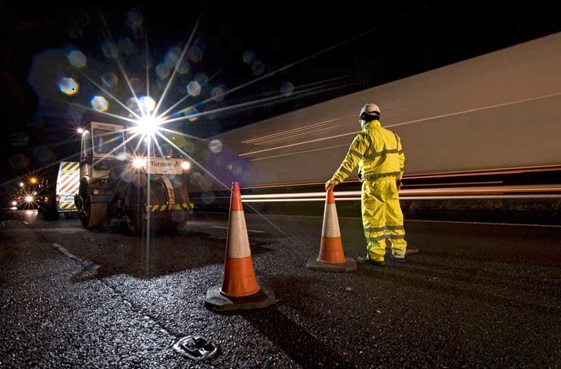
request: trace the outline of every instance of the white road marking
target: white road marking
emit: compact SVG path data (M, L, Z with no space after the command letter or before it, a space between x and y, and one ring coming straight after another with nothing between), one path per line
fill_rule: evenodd
M61 245L57 243L52 243L53 247L57 249L66 256L77 261L81 262L84 261L80 258L76 256L71 253Z

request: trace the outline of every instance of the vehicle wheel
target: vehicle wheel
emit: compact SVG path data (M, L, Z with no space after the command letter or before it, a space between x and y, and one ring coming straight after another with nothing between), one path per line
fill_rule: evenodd
M165 211L165 217L161 217L153 222L150 228L160 232L170 233L174 233L183 228L188 220L189 212L185 211L182 205L183 204L189 203L189 197L185 186L174 187L174 200L175 204L179 205L180 209L171 211L169 210ZM165 187L154 185L152 187L152 203L163 204L167 202Z
M59 214L56 208L57 207L52 207L48 209L45 215L50 220L58 220L59 218Z
M145 205L144 194L143 190L137 187L131 187L127 196L126 203L129 208L125 213L127 225L130 231L134 234L138 235L142 235L146 230L146 225L144 219Z
M89 230L97 227L102 225L106 222L107 218L107 203L91 203L88 195L86 195L85 198L81 197L81 213L80 217L83 227Z
M83 196L80 196L78 203L77 202L81 222L84 228L87 228L88 226L90 215L90 204L89 197L84 198Z
M87 229L92 229L105 224L107 220L107 203L94 203L90 205L90 209L89 220L88 224Z

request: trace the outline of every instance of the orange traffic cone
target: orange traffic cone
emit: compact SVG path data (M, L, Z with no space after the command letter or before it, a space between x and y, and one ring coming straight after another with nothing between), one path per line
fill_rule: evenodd
M344 256L342 242L334 197L333 190L327 190L322 231L322 239L321 237L319 256L316 258L310 258L307 262L306 268L315 270L337 272L347 272L357 270L357 265L355 260Z
M255 277L244 213L241 198L239 184L234 181L232 188L228 232L223 281L222 286L214 286L208 289L205 302L215 310L219 311L245 309L262 308L275 302L274 292L267 286L258 284Z

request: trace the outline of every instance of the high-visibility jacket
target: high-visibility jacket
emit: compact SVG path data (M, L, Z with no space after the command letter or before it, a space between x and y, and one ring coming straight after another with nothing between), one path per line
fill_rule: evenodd
M374 180L389 177L393 177L397 180L401 180L403 176L405 158L399 136L390 130L382 127L379 120L373 120L365 124L361 132L356 136L351 144L348 152L340 166L331 179L335 184L341 183L350 176L357 165L359 165L363 180Z

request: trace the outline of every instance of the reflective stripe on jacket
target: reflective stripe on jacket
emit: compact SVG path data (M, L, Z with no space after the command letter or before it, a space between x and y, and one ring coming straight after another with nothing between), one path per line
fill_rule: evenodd
M361 132L356 136L351 144L348 152L340 166L331 179L335 184L339 184L349 177L358 164L364 180L374 180L386 177L394 177L400 180L403 176L405 158L399 136L393 132L381 126L379 120L374 120L365 124Z

